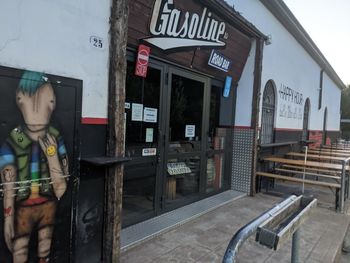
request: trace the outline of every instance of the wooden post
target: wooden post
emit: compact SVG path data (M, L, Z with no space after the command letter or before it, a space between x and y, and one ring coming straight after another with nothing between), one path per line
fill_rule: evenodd
M107 152L108 156L115 156L120 157L124 156L124 116L125 94L126 72L127 63L126 62L126 55L128 20L128 0L112 0L110 23L110 56L109 79L108 117L109 121L108 130ZM105 183L106 187L104 241L103 246L103 262L110 263L119 263L120 253L121 211L122 203L123 174L123 165L113 165L107 170Z
M262 65L263 58L264 38L256 38L256 51L255 56L254 77L253 92L252 107L252 111L251 126L254 130L253 150L252 167L251 180L251 184L250 195L253 196L256 192L256 173L258 157L258 147L259 119L260 109L259 111L260 105L261 87Z

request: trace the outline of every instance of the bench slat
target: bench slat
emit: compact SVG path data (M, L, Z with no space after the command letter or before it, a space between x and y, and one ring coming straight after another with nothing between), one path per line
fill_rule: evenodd
M338 171L342 171L343 167L341 164L336 164L323 162L311 161L306 161L306 164L304 160L298 160L283 158L275 156L271 156L269 157L265 157L261 159L264 161L268 161L276 163L286 164L293 165L304 166L309 167L326 169ZM350 168L347 164L346 170L349 172Z
M305 180L298 178L291 177L287 176L269 173L263 172L257 172L256 175L259 176L273 178L281 180L290 181L294 182L303 183L303 182L306 184L322 186L324 187L341 188L341 185L339 184L323 182L310 180L305 179Z
M341 173L339 172L337 172L325 169L316 168L306 167L305 169L311 171L322 172L324 173L337 175ZM304 168L303 166L291 165L282 165L282 167L288 168L292 168L302 170L304 170Z
M334 179L339 180L342 178L340 176L336 176L320 174L314 173L306 172L305 171L305 175L309 175L318 177ZM275 168L275 170L281 172L285 172L297 174L302 174L300 175L304 174L304 172L303 171L291 170L289 169Z

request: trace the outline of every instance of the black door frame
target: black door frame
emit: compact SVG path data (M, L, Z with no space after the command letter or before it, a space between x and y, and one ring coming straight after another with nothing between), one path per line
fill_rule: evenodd
M163 165L164 147L165 140L164 139L164 121L165 115L163 109L164 105L163 104L165 94L164 84L165 86L166 65L155 60L150 59L149 63L149 67L156 69L160 71L160 91L159 98L158 121L158 126L157 130L158 134L158 140L157 151L156 156L139 157L137 160L132 160L125 165L132 165L132 162L143 163L142 159L147 159L152 160L156 163L155 184L154 188L155 190L154 194L153 207L153 211L141 215L135 218L135 223L158 215L162 213L161 209L161 202L163 193L160 190L162 183L161 176L163 169ZM136 59L135 57L135 53L131 52L127 52L127 61L130 62L135 63ZM127 225L132 225L132 223Z
M210 94L210 80L208 77L183 69L173 66L168 65L166 70L167 78L167 85L165 86L166 92L165 102L166 108L164 108L166 115L164 131L165 131L164 137L165 141L163 164L162 189L163 193L162 197L161 208L162 212L166 212L185 205L201 199L205 190L206 149L207 145L206 146L209 126L209 115L210 100L209 102ZM171 99L172 85L171 87L172 79L172 75L176 75L204 83L202 116L201 139L201 150L198 152L171 154L168 152L170 140L169 136L170 130L170 111ZM191 198L184 201L181 201L166 205L166 199L165 195L166 191L166 165L170 155L172 158L188 156L188 157L195 156L200 156L200 173L199 192L197 197Z
M273 143L275 140L275 134L274 130L275 126L276 102L276 91L274 81L270 80L266 82L263 93L262 100L262 108L261 125L260 144ZM265 102L265 98L269 96L269 95L273 95L273 104L268 104ZM272 118L270 123L266 123L266 120L267 122L269 116L266 115L266 111L271 112L271 114ZM267 138L270 140L267 143L264 139ZM269 91L272 91L273 94L268 94ZM270 132L270 135L265 133Z
M157 69L161 71L161 81L159 109L158 139L156 177L154 208L153 215L156 216L201 199L205 197L217 194L228 189L230 181L230 169L232 161L232 149L226 147L224 157L224 184L221 190L206 194L206 172L207 156L212 150L207 149L207 141L209 133L210 94L212 85L223 86L223 82L212 78L209 76L198 73L173 64L169 64L165 61L154 58L150 58L149 63L149 67ZM201 160L200 167L200 176L199 193L197 197L183 201L175 202L174 205L166 205L166 184L167 162L169 158L169 136L171 89L172 76L173 74L188 78L193 80L202 82L204 85L202 119L201 144L201 151L193 153L180 153L175 156L200 156ZM127 60L131 62L135 62L135 53L130 50L127 55ZM232 132L228 136L227 146L232 145Z

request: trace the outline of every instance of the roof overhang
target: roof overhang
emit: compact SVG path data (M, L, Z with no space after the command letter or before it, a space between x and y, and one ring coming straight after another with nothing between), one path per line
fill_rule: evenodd
M255 38L261 38L268 41L268 37L259 30L251 23L243 17L240 13L235 10L233 6L228 5L224 0L199 0L199 2L200 2L214 10L217 10L221 17L241 31L250 37Z

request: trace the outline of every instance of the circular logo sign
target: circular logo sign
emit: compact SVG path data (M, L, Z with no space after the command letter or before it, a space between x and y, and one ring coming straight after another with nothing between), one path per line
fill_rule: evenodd
M138 64L142 66L144 66L148 64L149 56L149 52L147 50L143 49L144 50L140 50L138 56Z

